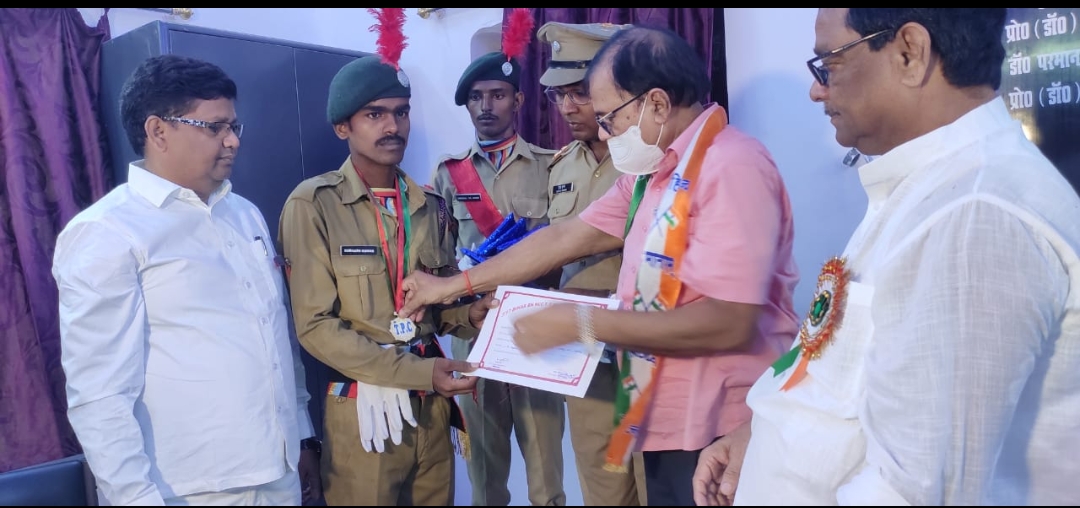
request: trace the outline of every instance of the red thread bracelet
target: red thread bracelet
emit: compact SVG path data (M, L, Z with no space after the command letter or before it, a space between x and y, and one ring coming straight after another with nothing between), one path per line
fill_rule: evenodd
M475 293L468 275L468 270L462 271L466 285L467 292L470 297L475 296Z

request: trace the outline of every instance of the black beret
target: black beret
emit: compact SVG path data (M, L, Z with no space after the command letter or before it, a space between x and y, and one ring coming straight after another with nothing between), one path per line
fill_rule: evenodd
M455 102L459 107L466 104L469 92L475 82L480 81L495 80L502 81L512 84L517 90L520 80L521 68L516 59L510 59L509 74L505 73L504 64L508 63L506 55L500 52L491 52L475 59L465 70L458 83L455 94Z
M327 117L329 122L336 125L346 120L367 104L378 99L388 98L411 97L411 89L405 74L382 62L378 55L370 55L355 60L345 65L339 70L330 83L327 107Z

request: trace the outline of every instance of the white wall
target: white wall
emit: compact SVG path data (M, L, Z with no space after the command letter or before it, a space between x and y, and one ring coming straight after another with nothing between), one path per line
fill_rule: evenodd
M820 105L810 102L808 92L812 78L804 63L813 54L815 9L728 9L725 13L730 123L761 140L772 153L785 181L795 215L795 257L803 276L795 295L796 310L801 316L807 309L818 270L827 257L841 253L847 238L864 214L866 203L855 170L839 163L847 150L836 144L833 129ZM466 110L453 104L454 85L469 61L471 38L478 30L501 23L501 8L450 8L425 20L416 15L416 9L409 9L404 31L410 44L403 52L402 65L413 83L413 129L403 165L417 181L428 181L434 161L440 154L459 151L471 141L473 129ZM324 8L197 8L191 20L177 22L242 33L369 52L374 51L375 34L367 30L374 20L364 9ZM108 13L114 37L150 21L168 18L163 14L119 8ZM581 497L568 434L564 440L565 482L568 504L581 505ZM519 453L515 453L509 478L513 505L528 505L525 475ZM456 504L471 504L471 496L464 464L458 461ZM81 10L91 24L96 23L102 9Z
M847 150L836 143L834 129L824 114L822 105L809 101L809 89L813 79L804 62L813 57L814 27L817 9L725 8L725 21L730 123L762 141L771 152L785 182L792 206L795 225L794 255L801 274L801 279L794 296L795 310L801 316L807 311L821 265L831 256L841 254L850 235L865 214L866 198L855 169L840 164Z

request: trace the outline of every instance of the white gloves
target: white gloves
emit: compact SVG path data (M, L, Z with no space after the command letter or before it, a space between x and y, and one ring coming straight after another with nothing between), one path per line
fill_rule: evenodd
M402 444L403 419L416 428L417 423L413 415L408 390L371 385L357 381L357 392L356 403L360 437L362 445L366 451L371 452L373 447L379 453L385 451L385 440L389 437L395 445Z

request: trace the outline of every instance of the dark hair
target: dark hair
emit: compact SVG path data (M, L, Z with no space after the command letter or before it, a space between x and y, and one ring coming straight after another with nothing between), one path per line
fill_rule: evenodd
M235 83L216 65L192 58L174 55L162 55L150 58L141 63L124 84L120 97L120 112L124 128L129 141L136 154L143 157L146 138L144 123L149 116L181 116L191 111L196 100L237 99L237 89Z
M931 50L941 58L943 73L947 82L956 87L966 87L988 85L997 91L1001 82L1002 67L1005 55L1002 37L1007 15L1006 8L850 8L847 17L847 25L863 36L882 30L894 30L894 32L868 41L871 50L877 51L895 37L895 30L907 23L912 22L920 24L929 32L931 39Z
M600 47L586 73L584 80L586 85L595 71L606 66L610 67L616 87L634 96L654 88L660 88L666 92L674 104L685 107L704 100L711 89L711 83L706 66L702 58L687 41L671 30L659 27L636 26L618 31Z

